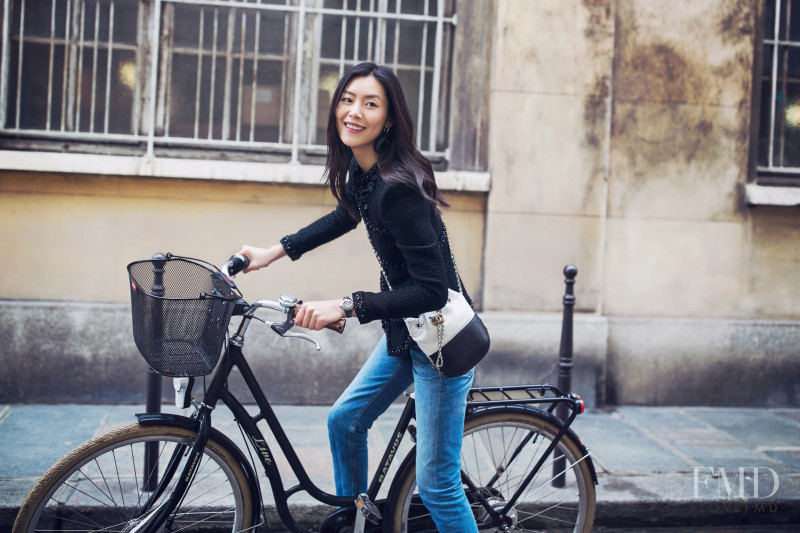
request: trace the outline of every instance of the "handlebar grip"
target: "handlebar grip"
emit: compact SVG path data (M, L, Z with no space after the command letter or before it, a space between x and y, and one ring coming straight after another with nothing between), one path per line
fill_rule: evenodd
M226 263L228 267L228 275L232 277L239 273L250 265L250 259L246 256L237 254L232 256Z
M346 319L343 318L338 321L325 326L325 328L329 329L338 333L342 335L345 328L346 323Z
M346 323L346 319L342 318L336 322L324 326L325 329L328 329L336 332L342 335L345 328ZM294 313L295 317L298 312L299 308L295 308Z

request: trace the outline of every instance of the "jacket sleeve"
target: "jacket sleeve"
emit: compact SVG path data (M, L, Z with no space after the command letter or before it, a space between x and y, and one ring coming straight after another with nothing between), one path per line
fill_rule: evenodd
M384 227L389 231L404 259L407 278L400 277L391 280L393 290L376 293L364 292L354 292L355 310L360 322L365 323L378 319L403 318L417 316L421 313L443 308L447 300L448 288L445 264L437 230L433 223L435 214L432 206L419 192L406 185L392 185L380 201Z
M304 254L343 235L356 227L359 221L351 216L340 204L332 211L295 233L284 237L280 241L289 258L294 261L298 259ZM353 200L352 182L348 179L347 188L347 195Z

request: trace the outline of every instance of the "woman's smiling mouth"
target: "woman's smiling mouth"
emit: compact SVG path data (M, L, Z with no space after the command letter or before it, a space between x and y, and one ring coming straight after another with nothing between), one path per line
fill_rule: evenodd
M344 124L348 131L356 133L360 132L366 129L366 127L362 126L349 122L345 122Z

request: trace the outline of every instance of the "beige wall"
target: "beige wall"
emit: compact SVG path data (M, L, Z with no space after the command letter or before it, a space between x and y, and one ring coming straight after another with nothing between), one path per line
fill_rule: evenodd
M536 0L499 0L494 3L489 130L491 194L447 192L455 207L447 215L462 273L485 310L559 311L562 267L570 262L578 266L578 309L606 315L638 315L679 317L800 318L800 218L794 209L745 206L742 189L747 179L755 1L680 2L680 7L655 0ZM0 280L0 298L122 302L127 299L124 264L164 250L220 262L243 243L269 244L332 208L332 199L324 187L214 181L10 172L0 173L0 242L11 264L25 264L25 269L9 269ZM309 298L349 292L378 282L360 231L294 265L279 264L267 275L242 279L243 287L261 295L290 290Z
M457 132L488 143L490 193L446 192L454 207L446 214L460 269L494 336L494 351L479 368L478 384L556 381L564 265L577 264L574 383L592 405L605 403L763 406L800 405L798 347L800 343L800 212L795 208L746 205L744 187L748 182L752 86L758 0L488 0L463 12L491 26L491 55L481 72L482 55L456 58L456 65L470 65L469 95L480 93L488 82L489 129ZM32 321L62 315L81 332L94 314L58 304L54 315L31 300L117 304L111 345L124 338L126 354L137 358L128 336L126 263L164 250L221 262L244 243L269 245L334 207L330 194L320 186L166 178L156 179L72 173L0 172L0 243L4 252L0 297L6 300L0 326L0 362L22 373L31 353L51 353L63 336L43 337L30 347ZM304 298L327 298L378 285L376 265L361 229L293 264L286 259L260 275L239 277L246 296L273 298L285 291ZM281 365L283 353L255 343L254 362L281 390L279 402L329 403L348 381L379 332L368 326L333 344L344 360L303 355L302 363ZM82 352L86 335L71 344L80 361L106 352L102 346ZM5 400L37 396L39 377ZM314 385L299 392L285 384L312 378ZM730 380L731 376L747 376L746 391ZM7 377L0 390L25 382ZM461 160L483 161L482 150L473 158L461 152Z
M4 274L0 278L0 368L0 402L140 402L144 400L146 366L133 344L126 265L133 260L150 258L155 252L170 252L221 263L244 244L269 245L334 208L330 192L322 186L293 186L223 181L136 178L95 175L0 172L0 247L3 251ZM324 348L318 353L303 342L281 339L263 327L250 328L247 358L272 401L285 404L331 404L348 384L382 333L378 321L363 327L351 320L343 337L327 331L314 334ZM239 276L236 281L247 299L275 299L287 292L303 299L337 298L357 290L378 290L378 268L362 227L294 262L284 258L265 271ZM485 212L485 194L451 192L447 196L453 206L446 215L458 264L468 290L480 300L480 274ZM172 398L171 380L163 380L163 400ZM238 383L236 392L246 394Z
M532 3L514 0L497 2L492 79L490 146L492 182L487 223L485 302L489 309L560 310L561 271L568 262L578 266L579 309L594 310L598 308L602 292L602 243L604 227L609 77L613 46L613 18L604 6L586 8L582 2L552 0Z
M485 284L487 309L551 310L560 303L553 281L567 262L578 265L577 308L607 315L667 317L800 318L800 215L795 208L751 208L744 204L743 187L747 181L756 1L663 2L658 0L539 0L501 0L497 2L492 79L491 169L493 186L488 205Z
M331 210L335 204L327 188L210 181L0 172L0 244L7 267L0 281L0 298L31 300L63 300L93 302L126 302L129 298L126 265L134 260L151 258L158 251L204 259L219 265L245 243L268 246ZM338 297L359 290L378 290L377 265L361 228L336 242L310 253L296 263L283 259L265 272L240 277L239 284L247 297L274 299L281 293L291 293L305 299ZM453 206L446 217L452 228L452 240L462 274L470 291L479 295L484 202L480 194L448 194Z

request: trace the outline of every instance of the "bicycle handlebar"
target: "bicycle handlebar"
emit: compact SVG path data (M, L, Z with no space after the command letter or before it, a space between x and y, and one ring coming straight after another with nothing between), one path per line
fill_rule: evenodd
M246 256L238 254L234 255L221 266L221 271L230 278L233 277L249 266L251 260Z
M250 258L246 256L238 254L235 254L227 261L222 265L220 269L229 279L233 277L249 266L250 262ZM342 335L347 321L343 318L324 327ZM295 306L293 317L297 314L298 308ZM297 305L300 305L302 302L298 300Z

